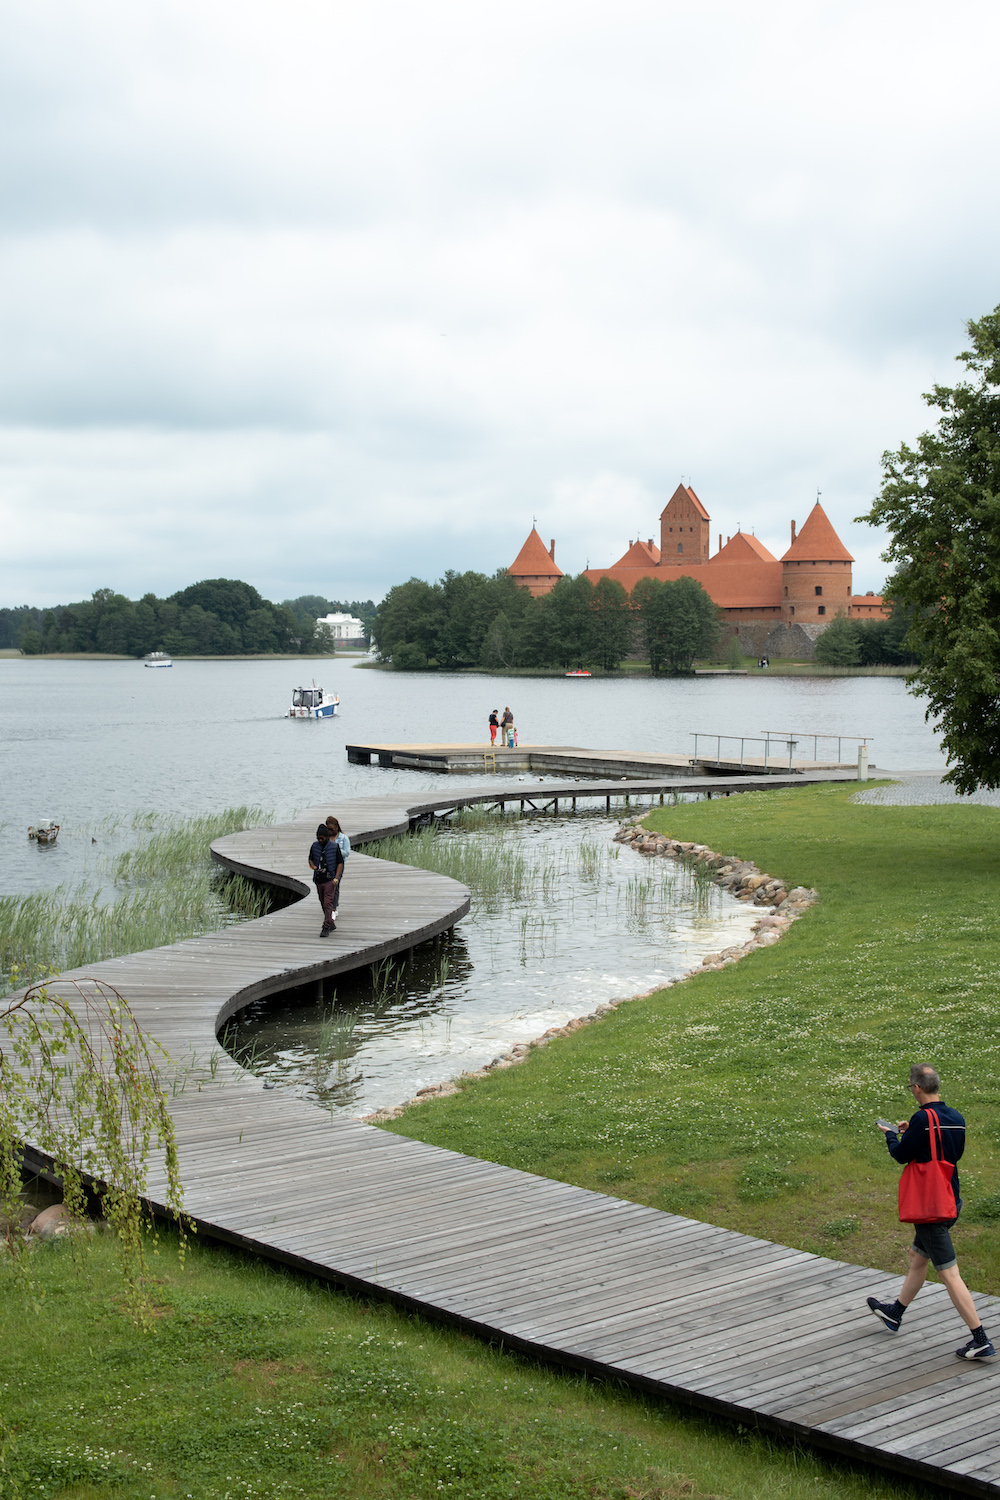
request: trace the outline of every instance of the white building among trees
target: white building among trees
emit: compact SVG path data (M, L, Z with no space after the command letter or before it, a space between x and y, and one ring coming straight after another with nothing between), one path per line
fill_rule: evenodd
M350 648L364 650L368 650L368 643L361 620L345 612L336 612L317 619L317 628L327 628L335 648L346 649Z

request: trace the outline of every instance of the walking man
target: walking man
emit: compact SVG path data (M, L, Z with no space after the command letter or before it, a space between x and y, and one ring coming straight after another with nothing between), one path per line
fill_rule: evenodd
M309 864L314 873L313 879L324 916L323 924L319 937L326 938L336 927L335 909L344 860L343 855L335 839L331 838L330 831L324 823L316 829L316 837L310 849Z
M900 1163L928 1163L937 1158L952 1164L948 1209L954 1201L954 1212L937 1222L914 1224L914 1240L909 1252L910 1269L896 1300L889 1304L868 1296L866 1305L890 1333L897 1333L903 1315L923 1285L932 1262L955 1308L972 1333L969 1341L956 1351L957 1357L970 1360L995 1358L996 1351L986 1334L972 1297L959 1273L950 1231L961 1209L957 1163L965 1150L965 1121L961 1114L940 1099L940 1079L933 1066L915 1065L911 1068L909 1087L919 1107L908 1122L900 1122L897 1130L880 1123L890 1155Z
M509 706L505 706L500 722L501 732L501 744L507 748L512 743L512 731L514 722L514 718L511 710Z

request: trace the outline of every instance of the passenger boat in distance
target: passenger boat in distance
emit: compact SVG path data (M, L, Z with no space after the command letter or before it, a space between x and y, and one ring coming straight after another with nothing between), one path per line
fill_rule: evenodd
M143 666L149 668L167 668L172 667L173 663L169 654L162 651L155 651L147 654L143 659Z
M28 825L28 838L42 845L54 844L61 826L50 819L41 819L38 825Z
M313 681L312 687L298 687L293 690L291 707L287 716L304 718L323 719L333 717L338 713L340 702L339 695L327 693Z

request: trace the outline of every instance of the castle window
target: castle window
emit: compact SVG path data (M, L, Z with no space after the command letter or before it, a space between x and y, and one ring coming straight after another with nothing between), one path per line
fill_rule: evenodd
M790 608L790 612L793 617L795 613L795 608L796 607L792 606Z
M825 606L818 606L818 613L820 616L824 616L826 611L825 610Z
M683 551L683 544L679 542L678 547L678 553L682 553Z
M786 597L787 599L788 593L788 588L786 585L784 588L784 597Z
M815 595L818 596L822 595L822 586L815 586Z

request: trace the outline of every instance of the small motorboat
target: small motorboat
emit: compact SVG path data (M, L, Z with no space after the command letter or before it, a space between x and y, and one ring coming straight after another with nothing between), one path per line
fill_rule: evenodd
M567 677L591 677L592 673L588 670L584 669L574 669L563 674Z
M335 716L338 712L340 703L339 695L327 693L313 681L310 688L298 687L293 690L291 707L287 716L304 718L323 719Z
M168 668L173 666L171 657L168 653L161 651L155 651L147 654L143 659L143 666L149 668Z
M38 825L29 825L28 832L29 840L33 840L42 845L54 844L61 826L50 819L41 819Z

